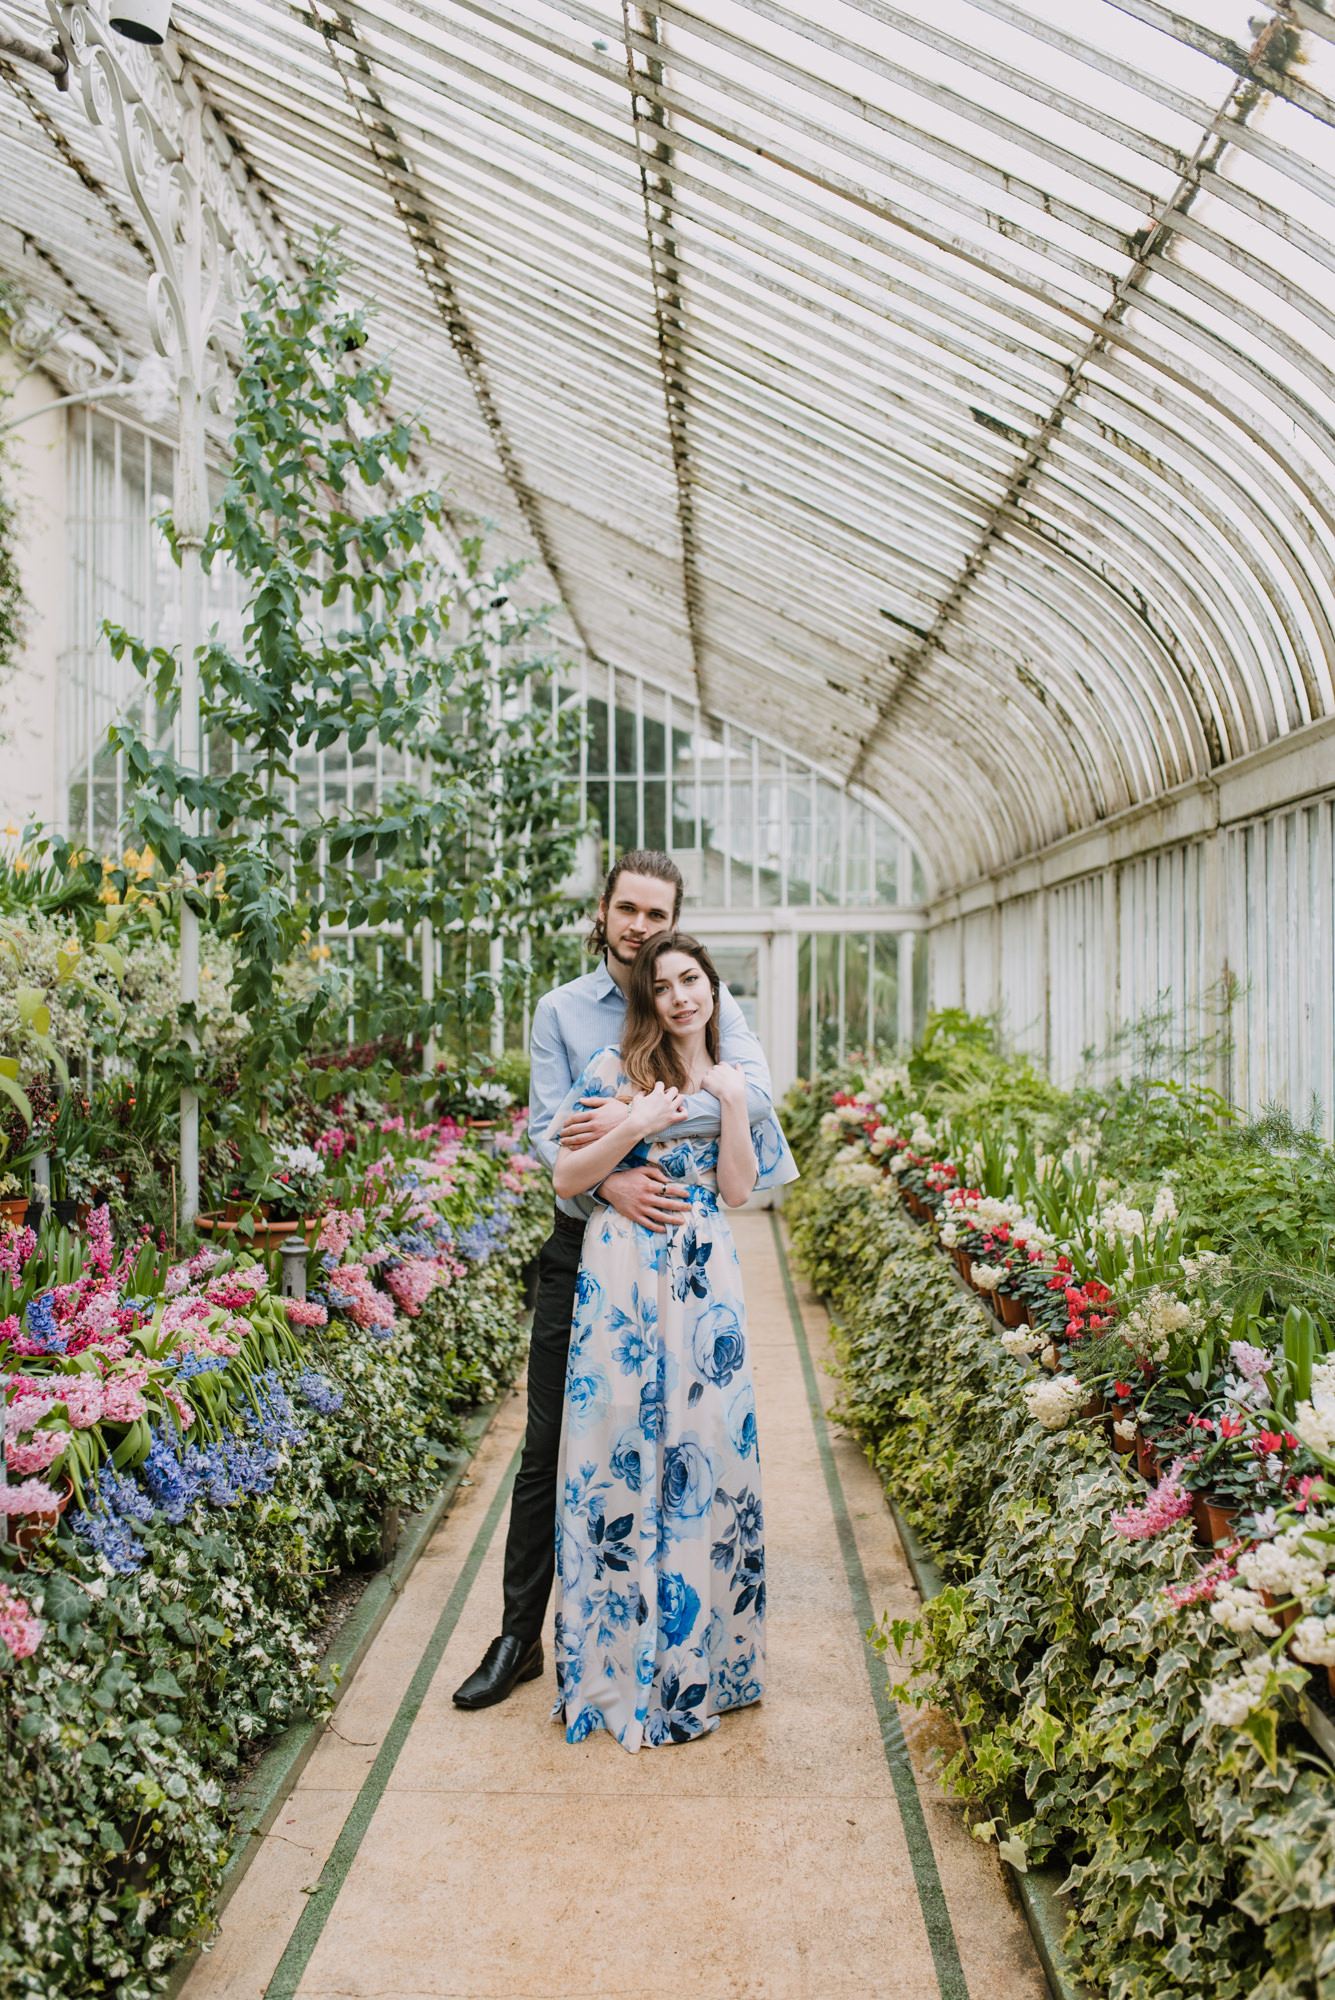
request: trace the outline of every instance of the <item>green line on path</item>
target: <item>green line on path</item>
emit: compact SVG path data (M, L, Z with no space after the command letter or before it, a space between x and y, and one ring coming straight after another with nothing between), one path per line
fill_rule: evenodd
M265 2000L293 2000L340 1892L381 1801L479 1571L511 1493L522 1453L522 1439L500 1484L372 1766L265 1991Z
M887 1670L866 1634L875 1622L870 1595L823 1411L814 1367L777 1214L771 1210L774 1241L802 1369L819 1452L855 1613L861 1628L868 1676L935 1968L941 2000L969 2000L968 1989L919 1794L896 1707L890 1697Z

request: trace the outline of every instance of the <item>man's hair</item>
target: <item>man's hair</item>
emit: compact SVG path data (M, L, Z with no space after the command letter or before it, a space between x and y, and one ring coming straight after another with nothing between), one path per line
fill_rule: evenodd
M705 1029L706 1050L711 1064L720 1061L719 976L703 943L681 931L663 930L647 938L632 961L626 992L627 1003L620 1044L621 1066L637 1090L650 1091L658 1081L685 1091L689 1081L676 1047L659 1014L654 993L660 959L672 952L681 952L694 960L710 985L713 1009Z
M601 900L601 909L609 907L614 897L617 881L623 872L644 876L668 884L675 891L670 927L675 928L680 916L684 887L684 879L678 866L666 852L655 850L632 850L621 855L609 870ZM602 914L597 914L585 947L591 955L602 955L607 949L606 927Z

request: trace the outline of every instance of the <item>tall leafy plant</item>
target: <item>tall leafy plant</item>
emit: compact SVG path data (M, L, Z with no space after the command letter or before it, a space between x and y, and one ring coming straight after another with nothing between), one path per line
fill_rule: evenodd
M260 278L256 306L245 315L230 473L203 552L206 566L227 562L240 580L246 611L239 647L216 634L201 653L202 724L211 766L201 774L127 723L113 733L128 761L134 828L234 951L233 1006L249 1022L237 1082L241 1103L255 1103L343 1018L349 992L330 961L295 994L283 974L323 927L394 927L410 937L427 917L439 936L469 926L509 903L548 895L543 873L526 878L502 839L479 880L456 866L458 850L500 793L506 800L553 796L549 731L520 732L517 757L503 725L498 745L502 782L462 729L498 664L480 634L484 612L509 579L484 573L477 542L451 556L442 492L411 480L423 427L385 414L392 381L387 363L369 358L366 312L340 301L338 254L322 239L299 282ZM303 785L298 761L337 746L353 757L378 744L408 757L409 782L320 814ZM427 1006L405 981L379 998L375 1031L429 1035L459 1002L447 987ZM110 644L152 682L160 717L180 705L180 662L175 653L109 627ZM507 699L533 665L509 665L509 650L531 646L531 621L512 618L499 639ZM184 1032L173 1054L182 1080L201 1081ZM562 865L560 838L545 847L551 867ZM253 1132L248 1142L258 1167L265 1148ZM559 837L549 803L543 826Z

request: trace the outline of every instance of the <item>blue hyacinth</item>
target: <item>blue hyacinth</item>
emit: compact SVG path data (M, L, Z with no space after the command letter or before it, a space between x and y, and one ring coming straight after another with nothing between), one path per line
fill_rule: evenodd
M41 1343L44 1352L65 1353L68 1337L57 1328L54 1317L54 1292L48 1292L32 1299L25 1310L25 1331L30 1338Z
M175 1371L178 1379L189 1380L206 1373L222 1372L228 1365L226 1357L197 1352L186 1352L177 1360Z
M132 1575L142 1564L147 1552L124 1522L112 1514L90 1513L81 1510L72 1517L71 1525L75 1534L88 1541L117 1575Z
M296 1392L319 1414L330 1415L341 1410L344 1400L344 1392L335 1388L316 1370L307 1367L298 1378L295 1385Z

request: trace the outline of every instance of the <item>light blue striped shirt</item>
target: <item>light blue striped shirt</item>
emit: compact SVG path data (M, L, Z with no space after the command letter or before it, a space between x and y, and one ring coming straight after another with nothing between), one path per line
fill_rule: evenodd
M531 1032L530 1143L549 1168L554 1166L559 1142L551 1133L553 1121L583 1070L601 1049L619 1046L626 1001L603 961L593 971L542 996L536 1007ZM758 1188L781 1185L797 1177L797 1169L773 1111L771 1080L763 1051L726 986L720 986L720 1060L741 1065L746 1078L748 1112L757 1144ZM713 1094L697 1091L686 1098L689 1116L671 1129L679 1136L710 1136L720 1129L720 1106ZM557 1202L571 1216L587 1217L596 1205L592 1194Z

